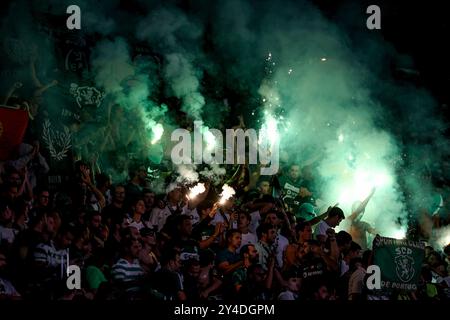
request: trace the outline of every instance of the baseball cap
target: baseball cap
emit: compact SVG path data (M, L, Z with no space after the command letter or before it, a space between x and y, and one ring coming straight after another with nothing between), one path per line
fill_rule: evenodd
M302 218L308 221L315 217L316 217L316 215L314 207L311 203L303 203L299 208L295 214L296 218Z

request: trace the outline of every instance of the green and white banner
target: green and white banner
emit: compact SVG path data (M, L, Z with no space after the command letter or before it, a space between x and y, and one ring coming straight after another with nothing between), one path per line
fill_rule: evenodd
M376 237L373 244L374 256L374 264L379 266L381 273L381 287L387 289L416 290L419 279L424 258L424 252L425 244L422 242L418 242L406 240L400 240L383 237Z

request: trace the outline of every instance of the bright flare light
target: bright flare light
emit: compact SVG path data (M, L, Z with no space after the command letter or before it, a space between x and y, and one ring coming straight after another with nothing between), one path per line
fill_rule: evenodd
M216 145L216 139L212 132L207 129L206 129L203 134L203 136L205 140L206 144L206 148L208 151L212 151Z
M223 205L225 202L235 194L235 190L231 187L226 184L224 184L222 188L221 198L219 202L219 203Z
M366 198L374 187L379 188L383 188L384 186L388 186L393 183L392 177L385 172L367 169L368 170L357 169L355 173L351 174L350 172L347 182L339 195L338 202L342 205L346 207L350 207L353 202L359 199L360 200Z
M442 230L444 231L440 231L437 237L437 239L436 241L439 246L443 248L450 244L450 227L447 227Z
M202 183L198 183L197 185L189 189L190 192L189 193L188 198L191 199L195 198L197 195L202 193L206 190L204 184Z
M338 139L340 143L341 141L341 144L344 140L344 136L341 132L341 134L339 134Z
M406 237L406 230L403 228L401 228L393 232L393 234L391 236L392 238L400 240L403 239L407 238Z
M381 187L385 185L390 184L392 181L391 177L384 173L378 173L380 174L376 174L374 178L374 186L377 187Z
M261 129L258 144L262 144L269 149L273 149L272 148L278 140L279 142L280 136L278 130L278 123L277 121L272 115L265 111L265 121Z
M156 125L152 126L153 140L152 138L151 144L154 144L160 140L164 132L164 128L163 128L162 124L158 123Z

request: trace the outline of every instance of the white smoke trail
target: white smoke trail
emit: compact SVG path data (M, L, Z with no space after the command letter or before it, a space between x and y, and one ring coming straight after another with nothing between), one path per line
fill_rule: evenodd
M222 191L220 195L221 197L219 203L222 204L223 204L235 194L235 190L231 187L226 184L224 184L222 188Z
M123 89L122 82L126 79L134 75L135 71L132 65L131 59L129 55L129 49L126 41L122 38L116 38L114 41L106 40L101 41L93 50L93 68L96 83L104 89L106 93L117 93Z
M434 236L435 240L433 242L438 246L437 250L444 250L442 249L449 245L450 245L450 226L449 226L442 228L435 231L435 235Z
M193 61L195 56L200 54L198 46L198 41L202 33L201 27L188 18L184 13L175 7L167 6L151 11L148 16L139 23L136 32L138 39L146 41L165 55L165 61L163 73L164 78L168 82L171 93L182 100L182 110L195 120L201 119L202 110L205 104L205 100L203 96L200 92L200 80L201 74L200 70L195 67Z
M221 167L217 164L210 164L209 167L210 168L206 167L201 171L199 173L201 176L211 181L215 185L217 185L221 183L222 179L226 173L226 169Z
M198 181L199 179L199 175L196 171L196 166L194 165L179 165L176 167L177 173L178 171L179 177L175 180L179 183L193 183Z

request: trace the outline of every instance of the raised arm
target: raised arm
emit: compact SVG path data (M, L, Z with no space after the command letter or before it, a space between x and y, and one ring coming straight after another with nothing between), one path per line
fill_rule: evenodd
M283 218L286 224L286 228L287 226L288 230L291 230L292 228L291 223L285 209L281 207L280 206L281 210L282 214L283 214Z
M92 182L88 171L88 168L82 165L80 169L82 174L81 177L83 181L87 186L94 194L99 204L102 209L106 206L106 202L105 198L102 193L98 190Z
M367 197L356 209L349 217L350 220L353 220L357 218L365 209L368 203L374 194L376 189L375 187L373 188L372 188L371 192Z
M378 230L377 230L373 227L370 225L368 225L367 232L371 233L370 234L374 235L378 234Z
M34 97L42 95L42 93L52 87L57 85L59 83L55 80L54 80L46 85L43 85L40 81L37 76L36 68L35 64L36 60L36 48L33 48L32 56L30 60L31 77L33 82L33 85L37 88L34 93Z
M21 170L28 166L29 162L37 155L39 151L39 147L38 146L34 146L28 153L15 160L8 161L8 165L9 164L15 168L15 169L20 171Z
M316 217L315 217L308 222L310 223L312 227L313 226L317 224L321 221L326 218L331 207L329 207L327 211L323 213Z
M53 80L53 81L44 86L39 87L36 91L35 89L34 96L36 97L41 96L43 93L44 92L50 88L55 86L59 83L58 82L57 80Z
M37 47L38 46L34 45L31 50L30 66L31 76L33 83L34 86L38 88L42 87L43 86L41 82L39 80L37 76L36 70L35 63L37 59Z
M338 206L338 203L337 203L333 206L329 206L327 210L327 211L312 219L308 222L313 226L317 224L328 216L329 211L334 207Z
M231 264L227 261L225 261L221 263L218 265L218 269L222 271L225 275L229 274L233 272L239 268L243 265L243 260L239 260L238 262Z
M200 241L199 245L201 250L209 248L214 242L216 239L222 235L225 229L223 224L222 222L218 222L215 227L215 230L213 234L207 239Z
M321 255L330 271L334 271L338 270L339 265L338 264L339 256L340 252L337 243L334 230L330 228L330 229L327 230L328 237L330 241L330 252L327 256L327 254L323 254Z
M14 92L15 91L20 88L21 88L23 84L20 82L15 82L10 88L7 92L7 93L2 103L4 104L2 105L7 105L8 100L10 99Z

